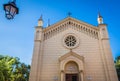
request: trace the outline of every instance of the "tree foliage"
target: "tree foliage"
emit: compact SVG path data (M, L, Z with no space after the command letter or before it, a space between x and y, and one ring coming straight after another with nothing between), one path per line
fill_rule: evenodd
M4 56L0 55L0 81L28 81L30 69L30 65L26 65L26 64L20 62L19 59L20 58L14 57L16 58L8 56Z
M115 65L118 77L119 81L120 81L120 56L118 56L115 61Z

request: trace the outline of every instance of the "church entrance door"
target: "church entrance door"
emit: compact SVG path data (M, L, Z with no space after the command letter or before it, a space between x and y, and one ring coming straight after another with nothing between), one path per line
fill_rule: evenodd
M66 74L66 80L64 81L78 81L78 74Z

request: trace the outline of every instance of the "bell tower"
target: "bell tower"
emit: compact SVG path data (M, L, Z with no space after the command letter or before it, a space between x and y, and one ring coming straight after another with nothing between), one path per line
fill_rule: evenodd
M40 18L38 21L38 26L35 27L35 32L34 45L33 54L31 67L32 65L33 67L32 66L31 69L29 81L41 81L39 80L40 78L39 79L40 75L41 67L42 63L41 65L42 59L42 51L43 43L42 45L43 37L43 23L42 14Z
M100 14L99 12L98 17L98 22L99 36L99 41L100 45L101 53L103 64L104 69L106 77L106 81L118 81L115 68L114 65L114 61L112 57L113 57L112 54L110 47L109 38L107 29L107 25L104 23L103 24L103 19L101 15ZM114 76L114 78L110 78L113 77Z
M43 24L43 21L42 14L40 18L38 21L38 26L41 26L42 28Z

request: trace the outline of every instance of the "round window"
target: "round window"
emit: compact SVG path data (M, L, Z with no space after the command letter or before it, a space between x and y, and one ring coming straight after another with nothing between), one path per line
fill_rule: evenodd
M65 35L63 39L63 45L68 48L71 49L72 49L78 46L79 42L78 36L77 36L74 34L70 34L72 33Z
M72 47L76 45L76 38L74 36L70 35L68 36L67 36L65 40L65 44L69 47Z

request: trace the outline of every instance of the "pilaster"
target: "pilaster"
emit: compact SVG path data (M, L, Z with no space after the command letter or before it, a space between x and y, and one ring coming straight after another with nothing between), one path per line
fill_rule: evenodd
M33 55L32 62L31 66L33 66L31 68L29 81L40 81L38 80L40 76L39 76L41 68L42 67L38 67L41 66L42 58L41 60L42 56L41 50L42 48L41 49L42 45L42 41L43 37L42 38L43 34L43 28L39 26L37 26L35 32L34 44Z
M113 60L111 51L109 42L109 38L107 29L107 25L105 24L99 24L98 28L99 26L99 40L101 52L102 59L103 61L104 69L106 76L106 80L109 81L118 81L117 74L116 73L115 66L112 65L114 65L114 61Z

